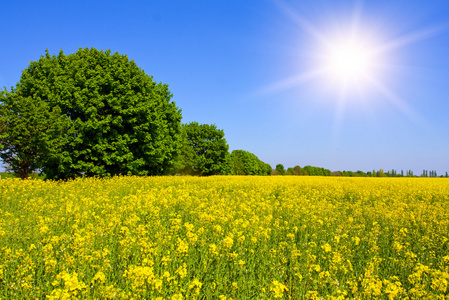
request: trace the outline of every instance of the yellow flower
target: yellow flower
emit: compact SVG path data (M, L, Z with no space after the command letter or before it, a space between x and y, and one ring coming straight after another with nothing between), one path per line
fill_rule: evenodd
M178 293L179 294L174 294L171 298L171 300L182 300L184 299L183 295Z
M188 251L188 243L187 243L183 240L179 238L178 237L177 249L176 251L180 254L186 254Z
M321 270L321 269L320 265L312 264L311 266L310 264L309 272L316 271L316 272L320 272Z
M104 273L100 271L98 271L95 275L93 279L92 278L92 283L95 283L93 282L98 281L100 283L104 283L106 279L106 277Z
M245 236L243 235L239 237L237 241L240 243L243 243L245 240Z
M360 241L360 238L358 237L353 237L351 238L355 245L359 245Z
M39 231L41 235L45 235L49 230L49 227L46 225L44 225L40 227L39 230Z
M185 263L177 269L175 273L179 275L181 278L185 278L187 274L187 266Z
M232 238L228 236L229 237L227 237L223 240L223 244L225 248L230 249L233 245L233 240Z
M271 291L274 293L274 298L279 298L283 297L285 291L288 291L288 288L283 284L275 280L274 280L271 285L270 290Z
M326 252L331 252L331 246L330 245L326 243L326 244L320 247Z
M195 289L195 294L198 295L199 295L201 287L202 287L202 283L197 279L195 278L190 284L188 288L190 289L188 290Z
M315 300L319 299L318 296L318 292L316 291L307 291L306 296L305 294L305 299L311 300Z

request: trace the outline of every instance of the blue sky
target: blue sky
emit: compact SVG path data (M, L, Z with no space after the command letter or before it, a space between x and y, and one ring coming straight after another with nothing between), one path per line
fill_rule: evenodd
M125 54L156 81L168 84L178 106L182 111L184 124L193 121L215 125L224 131L231 150L242 149L249 151L273 166L281 162L286 167L311 165L336 170L413 170L416 176L424 169L437 171L439 175L449 170L449 54L449 2L444 0L420 1L320 1L314 0L292 1L263 0L241 1L235 0L219 1L19 1L2 0L0 7L3 13L0 31L3 41L0 51L0 86L10 87L18 82L22 71L48 49L55 55L61 49L68 55L80 48L91 47ZM344 92L321 73L316 75L322 66L323 42L331 45L335 36L349 36L354 32L370 41L370 47L380 53L372 63L376 71L369 84L358 82L347 84Z

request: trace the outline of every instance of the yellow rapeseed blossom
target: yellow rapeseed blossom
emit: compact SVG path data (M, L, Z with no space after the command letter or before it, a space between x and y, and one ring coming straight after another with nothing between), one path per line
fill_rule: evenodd
M171 300L183 300L184 298L182 294L178 293L179 294L174 294L171 298Z
M322 246L320 247L326 252L331 252L332 249L330 245L326 243L327 244L325 244Z
M104 273L100 271L98 271L95 275L93 279L92 280L93 283L97 281L97 282L102 283L104 283L106 279L106 277Z
M447 251L449 220L449 181L445 178L360 178L292 176L139 177L123 176L105 179L89 178L60 182L32 180L0 180L0 299L216 299L227 300L252 298L268 299L445 299L449 290L449 256Z
M272 291L274 295L274 298L280 298L284 296L284 292L289 290L288 289L284 284L283 284L275 280L272 283L271 287L270 285L270 291Z
M225 248L230 249L233 245L233 238L228 236L229 237L227 237L223 240L223 244Z
M193 290L195 295L199 295L201 287L202 287L202 284L198 279L194 278L194 280L190 283L188 288L189 290Z

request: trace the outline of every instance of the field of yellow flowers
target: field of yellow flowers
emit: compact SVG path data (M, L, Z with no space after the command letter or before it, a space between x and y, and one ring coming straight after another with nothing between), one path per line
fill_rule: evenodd
M109 179L90 178L64 182L7 179L0 181L0 299L331 299L447 299L449 291L449 180L441 178L350 178L282 176L260 177L221 176L217 177L117 177Z

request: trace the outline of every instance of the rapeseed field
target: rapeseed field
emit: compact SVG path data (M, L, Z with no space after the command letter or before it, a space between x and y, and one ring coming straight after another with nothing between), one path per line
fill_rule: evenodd
M449 180L441 178L352 178L284 176L256 177L224 176L220 177L117 177L110 179L89 178L65 182L8 179L0 181L0 299L261 299L447 299L449 276Z

